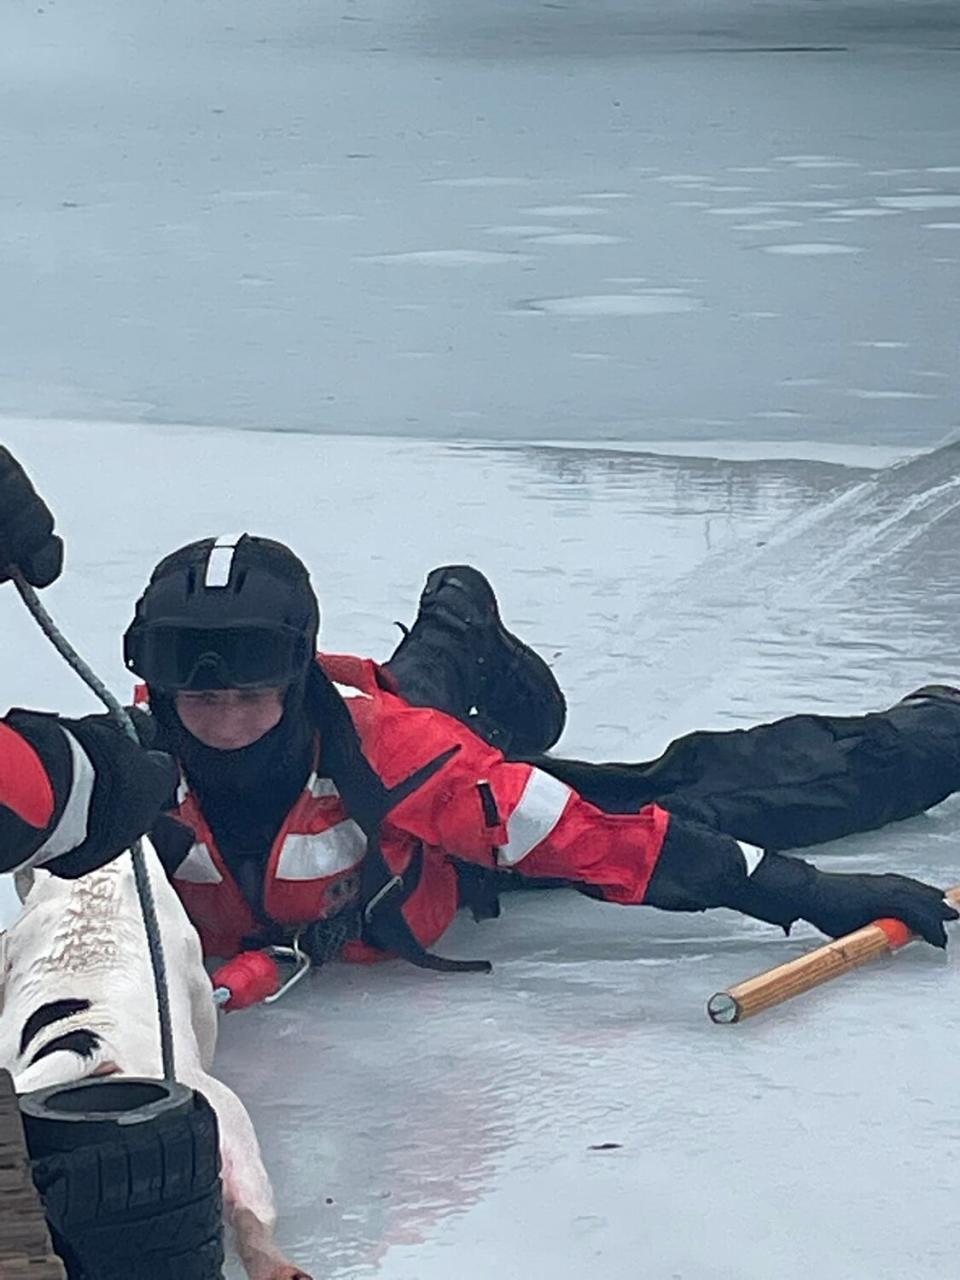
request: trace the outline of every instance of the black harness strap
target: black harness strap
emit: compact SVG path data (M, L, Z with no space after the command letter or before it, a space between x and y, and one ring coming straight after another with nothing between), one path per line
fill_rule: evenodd
M339 791L348 812L361 828L367 840L367 851L362 865L360 897L362 938L372 946L398 955L417 967L442 972L490 972L493 966L487 961L456 961L437 956L427 950L416 937L403 913L403 907L418 886L423 869L423 849L419 848L403 876L396 874L384 859L380 843L380 828L388 813L431 778L461 749L454 745L392 788L387 788L366 759L346 703L318 665L314 665L308 677L307 698L321 735L321 766Z
M404 915L403 908L420 883L423 867L423 847L419 845L403 877L394 873L383 857L378 830L374 839L368 836L368 847L363 866L361 893L364 940L382 950L394 952L418 967L441 972L489 972L493 969L488 961L461 961L442 958L428 951L415 936ZM394 808L432 777L461 749L455 745L416 771L396 786L387 790L388 811Z

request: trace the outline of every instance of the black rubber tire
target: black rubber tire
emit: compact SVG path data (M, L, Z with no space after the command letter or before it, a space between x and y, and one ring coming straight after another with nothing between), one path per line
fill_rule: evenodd
M49 1154L60 1154L94 1143L116 1140L123 1131L191 1114L194 1109L194 1092L180 1083L134 1077L88 1078L72 1084L52 1086L22 1095L19 1104L31 1158L39 1159Z
M189 1107L171 1106L142 1123L121 1122L114 1116L111 1138L33 1159L33 1178L42 1197L56 1247L66 1263L71 1280L221 1280L223 1264L223 1226L218 1133L215 1113L201 1095L187 1091ZM33 1114L26 1122L28 1144L45 1143L47 1136L36 1138L48 1121ZM51 1105L51 1132L64 1132ZM90 1122L101 1125L103 1113L94 1114ZM68 1140L76 1131L67 1124Z

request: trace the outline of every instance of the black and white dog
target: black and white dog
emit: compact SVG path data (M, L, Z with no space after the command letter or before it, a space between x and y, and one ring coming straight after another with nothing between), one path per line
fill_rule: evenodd
M25 902L20 916L0 939L0 1066L10 1070L18 1093L95 1076L116 1074L158 1078L162 1075L157 1014L151 966L130 854L125 854L108 865L77 880L61 879L38 868L17 885ZM285 1260L274 1242L274 1198L250 1117L237 1095L210 1074L217 1035L217 1012L198 937L148 840L143 842L165 952L177 1075L181 1082L201 1092L215 1109L219 1122L225 1214L236 1233L237 1250L251 1280L309 1280L307 1273Z

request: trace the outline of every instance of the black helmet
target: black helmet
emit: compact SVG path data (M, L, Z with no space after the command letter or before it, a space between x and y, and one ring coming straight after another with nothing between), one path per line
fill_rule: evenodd
M286 686L306 672L315 654L319 624L319 607L305 565L282 543L244 533L194 542L172 553L158 564L136 606L134 619L124 637L124 663L153 689L172 690Z

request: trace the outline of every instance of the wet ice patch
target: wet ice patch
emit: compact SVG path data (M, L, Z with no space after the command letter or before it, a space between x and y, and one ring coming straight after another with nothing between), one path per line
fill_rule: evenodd
M860 389L847 389L845 394L858 399L878 401L885 400L926 400L937 399L935 395L907 390L894 389L886 390Z
M960 208L960 194L950 193L939 193L935 194L915 194L884 197L878 197L878 203L886 208L914 211L923 211L948 208Z
M764 252L781 256L815 257L857 254L863 252L861 247L833 242L810 242L808 243L794 243L778 244L761 246Z
M468 177L431 179L429 184L459 188L481 188L523 186L531 186L534 180L526 178L488 175Z
M289 198L293 193L285 189L227 189L213 193L213 199L238 203L250 203L267 201L280 198Z
M671 183L679 185L699 185L711 183L714 180L706 175L686 174L667 174L656 177L656 181L664 183Z
M761 174L773 172L771 168L767 166L729 166L727 172L742 174Z
M560 246L601 245L615 244L625 242L623 237L598 233L580 232L561 232L557 233L539 234L528 238L539 244Z
M529 300L522 304L524 309L547 314L574 317L636 317L688 313L701 309L702 305L699 299L678 294L666 294L649 291L641 294L614 294L559 297Z
M817 210L836 210L844 208L848 202L841 200L792 200L777 202L776 208L793 208Z
M776 206L771 204L756 204L750 205L723 207L712 207L707 210L711 216L732 217L754 217L776 212Z
M601 200L624 200L633 198L632 193L616 191L605 191L601 192L590 192L582 194L581 199L594 201Z
M923 229L952 230L960 230L960 222L936 222L923 224Z
M897 216L898 210L894 209L866 207L864 208L854 208L838 209L834 214L830 215L831 220L839 221L845 219L879 218L893 216Z
M460 267L478 265L492 265L513 262L532 261L531 256L522 253L463 249L443 249L360 256L359 260L373 263L397 265L422 265L446 267Z
M521 211L536 217L573 217L597 215L605 211L594 206L580 205L571 204L567 205L553 205L530 207Z
M737 231L764 232L793 229L803 225L800 221L785 219L771 219L753 223L735 224L732 229Z
M903 341L889 340L863 340L857 341L854 345L864 348L870 348L886 350L895 349L906 349L911 345Z
M482 228L483 233L487 235L525 237L553 233L555 229L553 224L500 224Z
M929 167L926 171L930 173L947 174L960 174L960 165L956 166L946 165L948 166L939 166Z
M835 156L819 155L775 156L777 162L787 164L799 169L822 169L855 168L861 166L856 162Z

